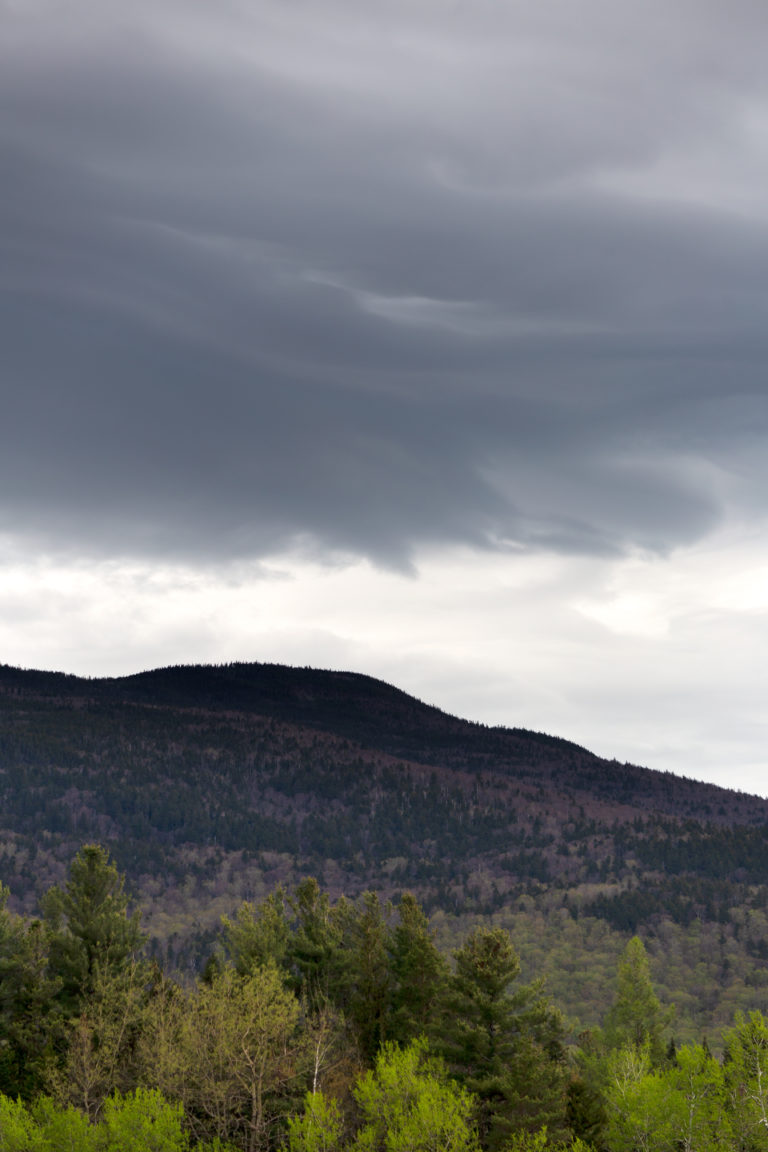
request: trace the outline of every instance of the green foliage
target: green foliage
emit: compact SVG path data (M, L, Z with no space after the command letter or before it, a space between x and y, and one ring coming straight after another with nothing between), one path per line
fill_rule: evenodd
M673 1114L675 1147L684 1152L697 1152L701 1148L716 1148L722 1146L732 1135L730 1119L724 1106L726 1097L723 1069L703 1045L686 1045L677 1051L674 1063L663 1074L675 1092L676 1102Z
M536 1130L548 1122L558 1131L566 1132L566 1073L564 1063L562 1018L547 1004L537 984L510 989L519 973L519 960L508 934L501 929L477 929L470 934L463 947L455 953L456 971L449 985L444 1021L438 1031L438 1047L456 1078L479 1098L480 1136L486 1146L497 1149L515 1129Z
M338 1104L334 1099L326 1100L321 1092L309 1092L305 1097L304 1110L301 1114L288 1118L288 1142L290 1152L337 1152L341 1145L343 1121Z
M652 1064L657 1065L661 1063L665 1052L664 1033L671 1020L673 1012L671 1008L663 1009L654 991L646 951L642 941L636 936L629 941L619 962L618 968L616 997L606 1020L604 1032L610 1048L620 1048L628 1044L640 1048L647 1046Z
M549 1141L546 1126L534 1132L525 1131L514 1133L505 1144L503 1152L550 1152L551 1145Z
M741 1013L737 1014L734 1025L725 1035L725 1057L724 1070L728 1110L735 1135L741 1147L754 1152L764 1152L768 1147L768 1023L760 1012L753 1012L746 1016Z
M106 1152L186 1152L188 1145L187 1138L183 1128L183 1110L181 1105L169 1103L155 1090L138 1088L135 1092L125 1097L115 1096L105 1102L101 1132L101 1148Z
M415 897L407 892L402 894L398 907L398 922L391 934L389 943L391 984L391 1017L388 1023L389 1037L402 1045L427 1032L432 1025L445 989L448 977L447 963L436 947L426 916Z
M355 1152L474 1152L477 1146L472 1121L472 1098L466 1090L451 1082L440 1064L428 1058L425 1041L414 1041L407 1049L401 1049L391 1043L384 1046L377 1058L374 1070L367 1072L359 1082L354 1094L363 1122L352 1147Z
M36 1152L39 1148L38 1131L37 1126L26 1107L21 1100L13 1100L5 1096L0 1096L0 1152Z
M290 937L290 932L285 910L285 900L283 890L279 888L267 896L258 907L247 901L239 909L233 920L226 916L222 917L225 952L239 975L245 975L266 964L281 966L285 960Z
M34 1148L40 1152L101 1152L103 1144L97 1129L89 1124L87 1117L71 1106L57 1107L50 1098L40 1096L30 1108L30 1112L37 1127Z
M594 1152L589 1144L577 1137L566 1142L550 1140L547 1128L545 1126L534 1132L523 1131L514 1133L505 1145L502 1152Z
M322 892L316 878L306 877L298 884L289 904L294 916L294 929L289 942L288 954L296 991L312 1012L316 1013L330 1004L339 1002L344 983L343 934L351 912L343 899L333 906L327 893Z
M44 914L50 929L50 968L62 984L62 999L67 1009L74 1010L92 992L99 972L116 973L125 968L140 950L144 939L139 927L140 911L128 916L128 901L124 887L124 879L101 846L93 844L83 847L71 863L67 883L63 889L55 887L47 892L43 902Z
M248 1152L267 1147L274 1128L286 1110L307 1061L306 1042L298 1030L300 1006L275 967L267 965L242 978L230 968L188 993L169 987L150 1015L144 1040L147 1074L168 1098L182 1102L192 1130L198 1138L241 1142Z
M157 1092L141 1088L124 1097L116 1094L105 1102L103 1118L94 1124L73 1107L59 1107L50 1098L40 1097L31 1107L0 1094L0 1152L241 1152L236 1147L215 1140L211 1143L190 1145L185 1129L182 1107L166 1100Z
M640 1047L632 1044L613 1052L609 1060L607 1089L608 1121L606 1128L606 1143L611 1152L662 1152L670 1147L674 1128L672 1120L671 1089L662 1074L652 1069L648 1045Z
M8 893L0 887L0 1091L30 1099L45 1086L62 1033L61 1019L54 1000L60 984L48 974L47 943L41 923L35 920L30 922L9 912L5 906Z
M390 910L383 906L376 893L365 892L360 907L351 914L347 927L346 986L345 1007L354 1026L364 1056L371 1062L388 1035L388 1016L391 992L391 977L388 954L390 933L386 918Z
M729 1145L732 1133L730 1119L725 1108L723 1069L702 1045L683 1046L677 1053L672 1065L663 1069L653 1069L648 1044L641 1048L632 1045L611 1054L608 1069L607 1104L609 1117L605 1135L608 1148L613 1152L696 1152L700 1149L712 1149Z

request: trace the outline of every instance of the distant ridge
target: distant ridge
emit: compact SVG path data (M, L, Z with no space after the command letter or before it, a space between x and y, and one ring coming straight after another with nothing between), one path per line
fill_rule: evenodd
M568 759L573 786L618 788L624 801L642 804L649 798L663 810L704 795L710 807L713 797L745 800L729 807L724 820L749 823L768 819L768 800L692 779L599 757L573 741L520 727L492 727L446 713L411 696L395 686L361 673L262 663L236 662L217 665L173 665L119 677L85 678L66 673L28 670L0 664L0 693L60 700L89 700L101 704L131 704L178 709L198 709L266 717L345 737L375 749L429 764L448 764L479 769L500 757L512 763L535 761L540 777L552 778L555 764L561 773L563 757Z

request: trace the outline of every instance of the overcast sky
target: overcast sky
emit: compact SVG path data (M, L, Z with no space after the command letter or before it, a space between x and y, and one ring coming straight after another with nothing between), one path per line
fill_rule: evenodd
M264 660L366 671L466 718L555 732L615 758L768 794L768 70L768 7L760 0L579 0L131 0L0 0L0 661L101 676L180 662Z

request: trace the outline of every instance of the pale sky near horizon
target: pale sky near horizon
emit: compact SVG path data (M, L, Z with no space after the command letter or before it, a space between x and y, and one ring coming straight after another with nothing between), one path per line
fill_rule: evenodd
M768 795L765 704L768 618L768 8L751 0L629 4L608 0L390 0L184 0L0 0L0 662L93 675L118 675L172 663L253 660L350 669L380 677L462 717L560 734L604 755Z

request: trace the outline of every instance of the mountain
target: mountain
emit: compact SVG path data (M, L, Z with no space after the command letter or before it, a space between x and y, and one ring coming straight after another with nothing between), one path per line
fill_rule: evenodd
M405 888L416 891L448 945L453 925L478 916L495 916L524 934L521 950L530 968L550 964L542 950L571 934L571 956L590 952L596 979L607 941L641 930L670 969L670 949L689 945L710 999L729 989L739 1003L762 1008L768 982L768 800L597 757L575 743L520 728L493 728L458 719L365 675L262 664L170 667L126 677L93 679L0 666L0 876L16 906L31 913L41 892L57 879L82 842L97 840L107 845L141 900L156 947L179 964L197 962L214 936L221 913L311 873L335 896L373 887L392 897ZM583 988L588 971L570 980Z

